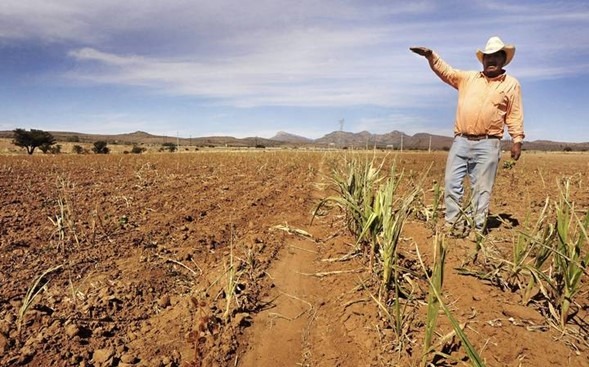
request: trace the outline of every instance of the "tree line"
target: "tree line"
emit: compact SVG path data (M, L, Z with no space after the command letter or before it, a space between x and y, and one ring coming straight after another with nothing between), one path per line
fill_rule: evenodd
M13 129L13 138L12 143L18 147L25 148L28 154L31 156L38 147L43 153L49 153L56 154L61 152L61 146L57 144L55 137L50 133L46 131L35 129L26 130L21 128ZM97 154L107 154L111 151L107 146L107 141L95 141L92 151ZM73 152L80 154L84 152L84 148L76 144L73 148Z
M26 130L21 128L13 129L13 138L12 143L18 147L25 148L28 154L32 155L37 148L44 153L58 154L61 153L61 145L57 144L55 137L49 132L37 129ZM106 141L100 140L93 143L92 151L96 154L108 154L110 150ZM178 146L173 143L164 143L159 151L166 151L173 152L177 150ZM78 154L89 153L87 149L79 145L74 145L71 152ZM135 144L129 153L140 154L146 151L146 149Z

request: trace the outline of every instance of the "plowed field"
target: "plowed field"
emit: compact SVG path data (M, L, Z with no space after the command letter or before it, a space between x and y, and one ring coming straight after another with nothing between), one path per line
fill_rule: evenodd
M341 260L353 250L356 240L347 230L340 210L334 208L311 222L311 214L320 199L333 194L329 185L332 163L354 154L372 159L372 153L283 151L230 152L203 151L187 153L84 155L0 155L0 366L242 366L263 367L286 366L418 366L421 360L427 297L424 274L414 276L419 291L415 293L402 349L392 327L374 298L378 276L369 268L369 257L363 252ZM448 251L443 288L443 298L487 366L589 366L589 290L586 273L574 301L566 332L558 331L541 302L522 303L522 293L459 270L476 250L472 240L447 238ZM589 157L585 154L552 154L525 152L515 167L500 167L492 200L490 230L484 243L508 257L517 235L539 216L547 197L558 201L563 181L570 182L570 197L581 216L589 207ZM396 164L410 178L427 172L422 203L430 204L433 181L442 182L446 153L402 153L397 155L377 153L376 159ZM407 262L417 269L417 247L428 267L432 259L433 225L420 217L417 209L406 222L401 235L400 250ZM436 366L470 364L459 339L451 335L452 326L440 313L435 339L447 357L433 358Z

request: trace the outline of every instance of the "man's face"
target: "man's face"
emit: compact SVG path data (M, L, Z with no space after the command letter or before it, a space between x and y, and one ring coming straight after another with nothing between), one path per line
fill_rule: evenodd
M499 51L497 52L483 55L483 72L486 76L490 77L494 77L502 74L503 67L505 64L506 59L506 55L504 51Z

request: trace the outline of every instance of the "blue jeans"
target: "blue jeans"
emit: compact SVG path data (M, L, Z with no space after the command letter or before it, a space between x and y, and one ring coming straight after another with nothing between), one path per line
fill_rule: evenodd
M500 139L485 139L477 141L472 141L464 137L456 136L448 155L445 174L445 205L446 209L445 216L446 223L454 225L460 217L464 192L464 179L467 174L470 181L472 196L472 200L466 211L466 215L470 216L477 230L482 231L485 226L493 187L500 157Z

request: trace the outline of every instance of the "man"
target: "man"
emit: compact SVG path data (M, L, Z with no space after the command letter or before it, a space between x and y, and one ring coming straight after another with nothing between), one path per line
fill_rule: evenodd
M500 141L503 137L505 125L512 139L511 156L515 161L519 159L524 136L523 125L523 115L520 84L514 77L507 75L503 67L510 63L515 53L515 46L504 44L499 37L491 37L483 50L477 50L476 55L483 67L482 72L456 70L446 63L433 51L424 47L412 47L410 50L426 58L433 71L445 82L458 90L458 99L454 129L454 140L447 159L445 175L445 218L447 226L452 229L457 236L467 236L470 230L470 225L474 225L478 239L485 228L489 205L500 156ZM471 183L472 199L467 213L466 223L462 219L462 202L464 191L464 179L467 174Z

